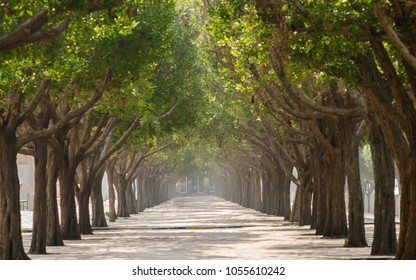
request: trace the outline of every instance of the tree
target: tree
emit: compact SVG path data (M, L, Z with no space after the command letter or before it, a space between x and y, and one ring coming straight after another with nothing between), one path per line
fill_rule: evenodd
M339 64L352 70L350 79L362 92L368 104L373 104L377 122L382 129L383 135L397 165L403 188L401 206L401 223L398 249L395 257L399 259L415 258L415 244L413 231L414 225L413 211L414 205L412 191L414 177L411 171L414 166L412 159L415 153L414 148L414 122L416 114L414 103L415 98L414 67L414 53L411 48L413 37L414 22L411 17L414 5L401 1L346 3L336 1L331 5L338 5L337 13L332 17L322 14L325 10L324 6L329 7L328 2L321 3L325 6L312 5L307 1L301 1L290 0L296 11L304 20L315 25L314 36L307 27L302 35L309 34L305 37L309 40L307 44L315 47L320 44L311 43L316 34L327 37L333 43L326 48L334 51L335 42L344 42L345 57L350 59ZM321 63L327 66L328 71L339 69L334 63L322 57ZM323 53L321 48L315 48L314 53ZM403 33L398 37L398 30ZM359 25L359 29L353 28Z

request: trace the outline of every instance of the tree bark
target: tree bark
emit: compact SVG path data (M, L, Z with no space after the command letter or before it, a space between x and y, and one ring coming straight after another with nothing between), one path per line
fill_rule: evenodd
M326 218L326 183L323 177L323 173L322 166L323 162L321 158L323 155L319 151L315 151L314 156L314 183L315 187L314 198L316 200L315 219L316 219L314 224L316 233L316 235L324 235L324 230Z
M345 245L347 247L364 247L368 246L365 235L364 218L364 209L363 196L361 188L360 170L359 163L359 154L358 139L351 135L349 145L347 146L349 153L347 156L346 164L349 200L348 201L348 236ZM349 131L355 135L355 129Z
M58 204L57 199L57 181L59 174L58 166L59 164L59 160L57 157L57 153L53 150L49 150L48 155L48 163L47 170L48 174L47 183L47 238L47 246L64 246L61 235L59 220Z
M0 167L0 259L7 260L25 260L29 259L24 250L21 232L20 197L19 188L20 190L17 168L17 153L15 145L17 140L14 129L8 129L4 126L0 126L0 158L1 162Z
M393 159L389 151L380 127L374 118L375 117L371 117L369 136L373 165L375 188L374 222L374 231L371 255L393 255L396 253L397 245L396 233L395 216L394 179L394 168Z
M128 217L130 216L128 211L126 199L126 188L127 190L125 175L123 174L119 174L118 177L118 183L116 188L117 192L118 203L117 216L120 217Z
M299 224L300 226L309 225L311 224L311 220L312 216L311 207L312 194L311 189L312 188L310 175L308 170L300 176L304 177L300 179L301 184L300 184L299 188L300 190L299 194L301 195L300 204L300 211Z
M398 245L396 255L396 259L416 259L416 186L416 164L414 159L416 158L416 144L411 145L411 151L406 162L408 168L399 168L400 175L401 189L400 219L400 232Z
M136 214L138 213L136 205L135 195L135 192L133 192L133 185L128 185L126 189L126 201L127 205L126 205L129 214Z
M104 169L103 169L97 173L94 180L91 194L92 212L93 217L92 218L92 226L95 227L108 227L105 216L104 205L104 203L102 193L102 186L101 182L104 175Z
M301 187L299 186L297 186L295 194L294 202L293 203L291 215L289 221L290 222L298 222L300 221L301 205Z
M327 180L326 199L326 216L323 234L323 238L345 238L348 232L347 228L346 215L344 191L345 179L343 156L342 157L340 149L336 149L326 161L325 172L326 176L323 177Z
M47 164L47 140L42 139L34 140L35 166L35 185L34 200L33 223L33 228L32 235L31 244L28 254L46 254L46 239L47 219L47 190L46 192L47 178L46 170Z
M115 209L115 205L116 197L114 187L114 167L116 162L115 160L111 160L106 169L108 185L109 199L109 221L111 222L115 222L117 218L116 210Z
M79 207L79 230L81 234L84 234L89 235L93 234L91 225L90 220L90 213L89 209L90 193L83 190L82 189L79 193L79 201L78 199Z
M68 166L68 162L65 164L61 165L60 172L60 184L61 192L60 190L61 198L60 202L61 210L61 235L63 240L80 240L81 238L77 217L75 198L75 179L76 167L72 166Z

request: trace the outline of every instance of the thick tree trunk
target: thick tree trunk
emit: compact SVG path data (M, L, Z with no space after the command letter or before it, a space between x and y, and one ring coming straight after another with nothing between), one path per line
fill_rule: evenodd
M349 146L349 153L347 156L346 166L348 182L348 192L349 196L348 205L348 237L345 244L346 247L364 247L368 246L365 235L364 218L364 206L361 185L359 161L359 151L358 142L355 137L351 137L351 142Z
M126 189L127 189L125 177L122 173L119 177L119 182L117 188L117 193L118 203L117 216L120 217L128 217L130 216L128 211L126 199Z
M338 148L335 152L331 153L330 159L327 161L325 177L323 177L327 180L326 201L326 216L323 237L326 238L345 238L348 232L347 227L345 201L344 192L345 178L344 165L342 153Z
M47 163L47 140L41 139L34 141L35 163L35 185L34 200L33 223L33 230L32 235L31 244L28 254L46 254L46 247L47 211L47 191L46 193L47 177L46 171Z
M77 240L81 239L77 217L75 198L75 168L71 168L66 165L61 165L60 173L61 201L60 199L61 211L61 235L63 240Z
M401 189L400 219L400 232L398 246L396 256L397 259L416 259L416 160L415 162L416 154L416 144L411 145L411 151L406 162L408 168L399 168L400 175Z
M415 164L416 152L416 143L414 135L416 120L416 112L405 87L400 80L392 61L382 42L377 39L370 41L373 53L377 59L377 65L372 54L363 55L357 57L356 62L359 68L362 79L363 91L369 104L375 104L375 113L390 151L396 162L399 172L401 187L400 220L400 229L399 240L396 253L396 259L416 259L416 168ZM393 96L398 105L404 109L399 113L402 117L403 123L398 123L392 119L391 115L386 114L386 109L390 112L396 112L396 104L392 107L393 100ZM382 74L378 67L381 67L383 71Z
M126 201L127 205L126 205L129 214L136 214L138 213L136 205L135 196L133 191L133 187L132 185L128 185L126 189Z
M15 130L11 131L0 126L0 158L1 162L0 167L0 259L7 260L24 260L29 259L24 250L21 232L21 226L19 181L17 169L17 152L15 146L16 141Z
M394 168L393 159L390 153L387 149L386 143L380 127L373 119L370 125L370 131L369 136L373 164L375 187L374 223L374 234L371 255L393 255L396 253L397 245L396 233L395 216L394 179Z
M82 190L79 193L79 230L81 234L85 234L88 235L93 234L91 225L90 220L90 215L89 206L90 196L89 192L86 192Z

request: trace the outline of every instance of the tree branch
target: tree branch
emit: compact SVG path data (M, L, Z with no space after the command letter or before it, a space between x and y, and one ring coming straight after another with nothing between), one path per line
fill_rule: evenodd
M62 23L48 30L41 30L42 26L48 23L49 20L48 15L46 10L43 10L38 13L12 31L7 34L0 36L0 52L5 51L11 50L25 45L39 41L49 39L56 36L60 34L66 30L69 24L69 19L64 20Z
M385 13L385 8L381 2L376 3L376 14L384 30L391 41L396 47L402 55L403 57L412 68L415 72L416 70L416 58L410 51L402 41L399 36L395 31L393 27L387 18L386 11Z
M162 115L157 117L157 120L161 120L166 118L171 115L174 111L178 104L177 102L174 106L169 109L169 111L168 111Z
M107 69L105 76L95 95L87 102L85 104L78 108L70 111L61 119L55 124L47 129L28 133L20 137L16 144L17 149L19 149L28 143L36 139L47 138L56 133L60 129L64 127L68 124L75 119L78 119L95 105L99 101L106 90L108 83L110 79L111 73L110 69Z

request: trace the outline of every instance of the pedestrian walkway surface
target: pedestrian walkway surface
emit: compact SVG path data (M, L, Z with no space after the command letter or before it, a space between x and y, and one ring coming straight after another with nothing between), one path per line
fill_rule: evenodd
M47 255L29 255L31 259L86 260L90 259L101 260L179 260L192 259L196 260L217 259L282 259L286 260L309 259L363 259L370 258L370 247L362 248L349 248L343 247L344 239L323 239L319 236L314 235L314 231L310 230L308 226L302 227L283 221L282 218L263 214L252 209L248 209L214 196L201 196L197 197L179 197L126 218L121 218L113 223L109 223L109 229L96 229L93 235L83 235L81 240L72 241L66 240L64 247L47 247ZM24 233L24 246L28 249L30 245L31 233ZM369 244L371 245L372 225L367 225L366 230Z

